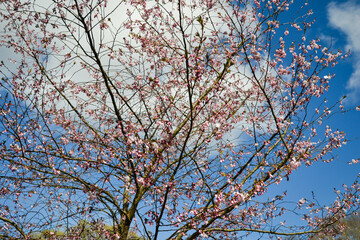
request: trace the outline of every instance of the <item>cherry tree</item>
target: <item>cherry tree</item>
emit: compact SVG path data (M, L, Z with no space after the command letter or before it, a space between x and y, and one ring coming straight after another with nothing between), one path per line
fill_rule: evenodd
M0 3L0 17L3 28L0 49L11 57L1 62L0 167L0 233L3 237L27 239L47 229L60 229L65 235L49 234L52 239L71 239L79 235L75 227L82 221L91 222L97 237L108 239L125 239L134 234L145 239L242 239L253 233L277 237L332 231L329 227L359 205L359 184L348 185L329 206L320 206L315 200L301 199L292 205L285 204L286 194L273 194L267 189L273 189L284 180L291 180L291 173L300 167L310 166L317 161L331 162L330 152L340 147L346 141L341 131L334 131L323 122L335 111L342 111L341 102L328 106L321 100L333 76L328 70L347 54L332 52L316 39L307 39L307 32L313 22L310 12L293 10L290 0L184 0L180 1L162 0L145 1L141 0L7 0ZM299 214L299 225L284 225L279 220L293 212Z

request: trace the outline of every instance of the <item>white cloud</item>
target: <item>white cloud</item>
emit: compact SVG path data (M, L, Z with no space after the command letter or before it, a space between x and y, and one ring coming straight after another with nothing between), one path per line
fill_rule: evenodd
M337 44L338 39L335 38L330 35L328 35L321 33L319 36L320 40L326 44L328 46L332 46L336 44Z
M351 0L343 3L332 2L328 4L327 9L328 19L331 26L338 29L346 34L347 39L347 43L346 48L351 50L353 55L354 63L354 71L351 76L347 84L347 88L350 92L349 96L351 100L355 101L360 99L356 96L360 94L360 29L360 4L355 1Z
M130 13L133 24L134 32L144 36L136 22L142 23L146 22L139 13L144 12L141 7L135 8L129 2L110 0L107 7L99 7L99 18L94 20L92 31L96 49L99 49L102 64L109 77L115 82L122 86L133 83L136 76L153 76L157 70L151 70L152 59L146 60L131 68L128 67L128 57L139 59L147 57L145 53L127 53L123 56L116 50L121 48L127 50L124 46L125 38L135 48L140 48L140 44L129 36L130 31L124 25L129 21L128 10ZM45 63L46 69L51 76L51 80L60 86L61 82L65 93L69 99L51 103L47 107L53 107L57 110L65 108L67 113L76 116L71 110L69 103L84 111L91 109L100 109L99 104L103 105L104 101L111 106L110 99L104 97L103 91L91 98L84 92L72 91L78 87L89 89L96 81L92 75L79 64L96 67L92 55L86 36L83 29L74 27L74 36L70 35L66 26L55 15L49 20L57 24L58 29L47 29L54 33L66 33L67 37L64 41L57 40L56 46L62 50L56 52L49 49L49 55ZM229 32L228 26L224 24L221 16L231 15L232 9L228 6L218 2L210 10L200 1L185 1L182 11L182 20L187 19L184 24L184 28L190 39L192 34L203 31L196 19L201 16L212 20L205 21L204 36L208 37L206 42L210 42L210 38L216 39L217 36L221 42L222 33ZM124 87L118 90L123 95L129 98L128 102L131 107L123 105L119 108L123 111L125 117L132 118L131 114L125 114L130 112L129 108L140 116L145 111L144 105L152 111L158 104L158 96L149 95L146 102L140 101L136 94ZM235 77L229 77L225 79L230 90L235 86L243 91L250 86L246 80L245 76L251 76L251 70L241 64L230 67ZM180 18L177 4L169 3L161 6L159 10L167 21L167 25L178 23ZM181 109L188 99L182 85L168 84L172 88L165 93L174 96L176 92L179 99L177 109ZM161 30L160 24L155 24L163 34L164 39L175 46L173 49L181 49L182 43L175 38L181 39L180 31L172 33ZM34 0L33 11L43 12L47 9L52 9L54 2L45 0ZM245 31L252 33L258 22L252 19L249 12L244 25L248 26ZM242 133L242 129L237 125L224 139L236 138ZM165 79L172 72L168 67L163 67L158 75ZM66 18L70 24L79 21L68 12ZM44 83L43 92L50 92L53 88L52 84ZM146 10L150 10L158 1L146 1ZM11 53L5 55L21 60L22 56ZM101 18L109 26L106 28L100 28ZM62 61L67 54L72 57L63 65ZM198 7L191 7L190 3L199 2ZM0 47L0 54L9 49ZM12 71L16 72L17 66L11 65ZM109 57L113 50L115 58ZM152 15L149 20L157 20ZM100 49L100 43L106 47ZM171 48L167 48L169 57ZM204 78L204 88L207 80ZM2 54L0 59L5 61ZM200 90L194 94L201 94ZM33 60L29 59L30 65ZM42 37L40 32L38 38ZM208 81L207 86L212 82ZM98 11L94 9L92 13ZM30 78L29 86L32 82ZM29 87L29 91L33 90Z

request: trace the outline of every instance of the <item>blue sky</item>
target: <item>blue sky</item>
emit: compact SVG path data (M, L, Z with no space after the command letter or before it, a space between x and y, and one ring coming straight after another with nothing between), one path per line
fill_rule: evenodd
M305 9L313 9L314 13L312 16L316 18L316 22L308 33L307 39L319 37L323 41L324 45L332 44L332 48L335 52L338 48L344 52L351 50L351 56L345 60L340 62L336 67L329 69L329 73L334 73L337 75L330 81L330 89L325 95L329 103L334 103L346 94L345 108L349 109L357 107L360 103L360 0L342 1L311 0ZM324 163L320 162L316 163L310 167L303 166L295 171L290 177L290 181L284 181L279 187L284 190L287 189L289 198L296 201L304 196L310 198L313 190L320 204L327 204L333 201L336 196L334 192L334 187L342 191L342 183L350 185L355 181L360 169L360 164L348 164L353 159L358 159L360 156L360 111L352 111L345 114L337 114L324 124L330 125L333 130L338 129L345 132L347 137L350 141L343 147L333 153L335 160L330 163ZM293 10L306 2L303 0L294 0Z

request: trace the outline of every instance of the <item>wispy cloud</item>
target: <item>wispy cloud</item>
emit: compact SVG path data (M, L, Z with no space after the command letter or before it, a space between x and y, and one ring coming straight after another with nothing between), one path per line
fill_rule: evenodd
M347 42L346 48L351 50L354 61L354 71L351 76L347 84L347 88L350 92L349 96L351 100L356 101L360 100L360 3L352 0L342 3L332 2L328 4L327 9L327 13L329 22L331 26L338 29L346 34Z

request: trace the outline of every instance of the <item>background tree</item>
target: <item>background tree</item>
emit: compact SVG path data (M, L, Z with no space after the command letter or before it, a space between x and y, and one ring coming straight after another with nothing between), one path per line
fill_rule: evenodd
M85 220L80 220L76 225L71 227L64 231L58 229L44 230L40 232L33 233L29 238L38 240L49 239L77 239L84 240L91 239L104 240L108 239L108 237L112 235L114 231L113 227L108 225L97 222L89 222ZM144 238L139 237L135 232L130 231L128 235L127 239L132 240L144 240Z
M360 218L357 212L355 215L352 215L346 218L341 220L331 227L331 230L332 236L325 236L329 239L333 239L344 240L349 239L353 240L358 239L360 238ZM318 239L319 239L324 236L320 235L319 233Z
M322 71L335 64L342 55L339 51L332 53L317 40L305 39L306 32L311 26L310 11L303 16L285 18L291 2L284 0L260 1L193 0L185 1L30 0L1 1L0 18L4 27L0 44L15 52L11 63L2 62L0 131L1 135L0 209L1 235L26 238L35 232L73 226L83 218L110 224L114 232L106 238L128 239L131 228L146 239L239 239L253 232L272 236L309 234L326 230L328 225L336 222L358 205L358 183L346 188L330 206L317 206L315 201L301 199L295 206L308 225L290 226L278 224L276 218L294 210L292 206L283 205L286 193L267 200L264 195L269 187L289 178L291 173L301 165L309 166L316 161L331 161L330 152L344 144L344 134L321 124L338 107L321 105L315 109L312 103L326 91L332 75L323 76Z
M312 240L318 240L322 239L329 240L352 240L359 239L360 237L360 218L357 212L355 214L347 217L329 226L327 231L325 232L327 233L322 232L315 234L309 238ZM297 240L302 238L298 236L292 236L294 237L289 237L285 239L292 240Z

